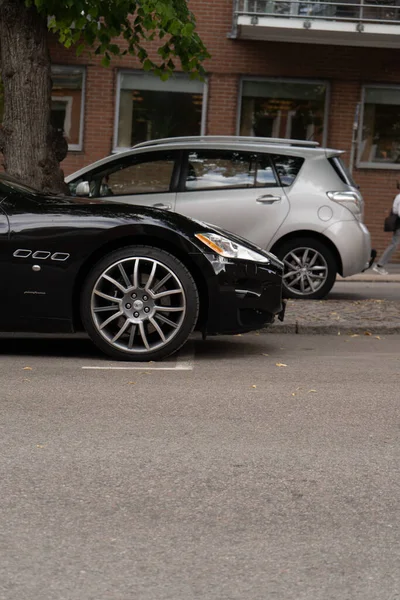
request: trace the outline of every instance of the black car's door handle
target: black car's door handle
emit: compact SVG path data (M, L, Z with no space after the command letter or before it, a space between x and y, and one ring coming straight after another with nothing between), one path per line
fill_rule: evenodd
M267 204L271 204L277 202L279 202L281 200L281 196L271 195L273 194L266 194L268 195L263 195L257 198L256 201L259 203Z

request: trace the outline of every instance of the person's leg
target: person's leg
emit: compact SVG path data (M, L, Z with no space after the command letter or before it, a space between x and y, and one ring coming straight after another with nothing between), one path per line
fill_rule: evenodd
M391 243L384 252L381 257L377 262L378 267L382 267L386 265L390 260L400 242L400 229L398 229L394 232Z

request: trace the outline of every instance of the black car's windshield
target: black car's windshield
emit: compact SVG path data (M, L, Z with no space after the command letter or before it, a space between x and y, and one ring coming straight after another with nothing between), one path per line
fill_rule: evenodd
M32 201L38 204L42 204L43 202L52 201L56 198L58 203L62 203L65 202L65 197L52 195L45 192L41 192L33 187L27 185L8 175L0 174L0 205L8 196L15 196L15 194L23 194L25 198L28 198Z
M36 196L40 194L40 192L34 188L26 185L22 183L16 179L10 176L1 173L0 178L0 188L5 194L9 194L11 190L12 191L17 192L21 192L30 196Z

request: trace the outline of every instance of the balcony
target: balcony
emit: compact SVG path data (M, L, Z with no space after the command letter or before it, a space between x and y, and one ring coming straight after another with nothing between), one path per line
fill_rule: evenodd
M280 0L236 0L234 10L233 37L246 39L354 46L400 48L400 0L353 0L337 2L328 1Z

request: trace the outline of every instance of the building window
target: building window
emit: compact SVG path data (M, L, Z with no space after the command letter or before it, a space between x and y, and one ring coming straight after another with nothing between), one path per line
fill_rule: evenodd
M308 81L246 79L242 80L239 125L239 134L245 136L254 136L308 140L313 140L325 145L326 141L327 104L328 86L327 82Z
M176 74L167 81L163 81L156 76L146 73L120 72L119 77L115 140L114 144L115 148L126 148L147 140L160 138L180 136L199 135L204 133L206 84L197 80L192 80L186 75Z
M57 66L52 66L52 81L53 79L51 117L53 126L57 129L62 131L68 142L69 150L82 150L83 144L83 128L85 77L85 69L81 67Z
M358 166L387 168L393 165L400 169L400 87L378 86L366 86L363 90L361 118L361 124L359 131Z

